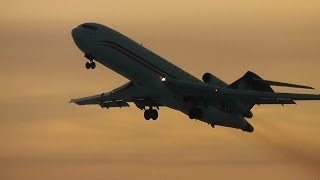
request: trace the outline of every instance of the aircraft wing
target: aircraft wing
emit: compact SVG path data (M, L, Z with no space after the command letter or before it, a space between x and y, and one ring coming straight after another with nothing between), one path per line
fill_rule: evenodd
M248 90L221 88L214 87L206 84L189 82L178 80L167 80L163 82L166 86L174 91L182 93L186 96L197 98L201 98L211 100L220 99L239 100L246 99L251 101L257 104L294 104L294 100L320 100L320 94L307 94L285 93L281 93L261 91ZM180 90L183 89L183 91Z
M147 95L140 91L140 89L130 82L127 83L109 92L103 93L96 95L80 98L76 99L72 99L71 98L70 103L74 103L80 105L99 105L103 108L120 107L129 107L128 101L129 102L134 102L138 108L143 109L147 106L161 106L149 98L148 99Z

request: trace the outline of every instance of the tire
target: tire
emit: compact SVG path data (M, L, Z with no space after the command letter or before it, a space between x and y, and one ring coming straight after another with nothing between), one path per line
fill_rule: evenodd
M190 114L188 115L190 119L194 119L195 117L194 118L193 114Z
M196 117L195 113L195 109L193 108L194 109L190 109L188 115L190 119L195 119Z
M151 114L150 110L145 110L144 112L144 116L145 120L150 120L151 116Z
M89 62L86 62L85 65L86 69L90 69L91 65Z
M95 69L96 65L95 62L92 62L90 63L91 69Z
M152 110L151 111L151 117L153 120L157 120L158 116L158 111L154 109Z

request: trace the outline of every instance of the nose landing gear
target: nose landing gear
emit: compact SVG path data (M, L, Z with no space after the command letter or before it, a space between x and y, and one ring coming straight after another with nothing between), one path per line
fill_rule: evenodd
M85 54L84 57L86 57L89 61L90 62L86 62L85 65L86 69L91 69L89 68L94 69L95 69L96 65L94 61L93 62L94 58L91 54Z
M85 63L86 70L87 69L91 69L89 68L94 69L95 69L96 65L94 61L92 60L90 61Z

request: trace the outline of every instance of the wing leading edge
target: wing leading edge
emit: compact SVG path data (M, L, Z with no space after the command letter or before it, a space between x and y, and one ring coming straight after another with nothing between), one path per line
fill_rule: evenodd
M147 106L160 106L160 105L153 101L144 93L132 83L130 82L129 82L109 92L103 93L96 95L80 98L76 99L72 99L71 98L70 103L74 103L80 105L99 105L103 108L120 107L129 107L128 101L129 102L134 102L138 108L143 109Z

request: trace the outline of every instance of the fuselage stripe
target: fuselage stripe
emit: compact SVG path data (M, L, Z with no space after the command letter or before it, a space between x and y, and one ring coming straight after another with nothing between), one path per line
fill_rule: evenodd
M136 54L132 52L118 44L110 41L98 41L100 42L99 45L107 46L114 49L115 50L125 55L131 59L135 61L144 66L150 70L158 74L162 77L168 77L175 78L174 76L165 72L157 67L153 64Z

